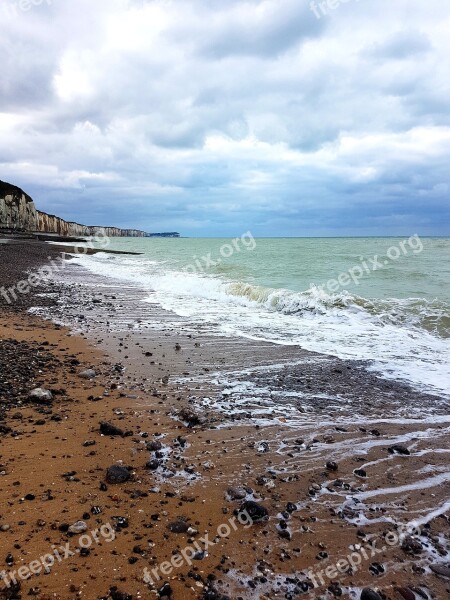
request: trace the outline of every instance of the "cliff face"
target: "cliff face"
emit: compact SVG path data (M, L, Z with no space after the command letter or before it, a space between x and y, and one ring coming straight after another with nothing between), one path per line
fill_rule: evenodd
M0 181L0 229L7 229L19 232L46 233L53 233L62 236L81 237L94 236L99 234L111 237L145 237L145 232L132 229L121 229L113 227L88 226L72 222L68 222L58 217L37 210L31 197L18 187L8 183Z

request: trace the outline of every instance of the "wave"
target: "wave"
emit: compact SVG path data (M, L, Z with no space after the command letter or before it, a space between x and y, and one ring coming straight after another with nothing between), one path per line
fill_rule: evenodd
M444 338L450 337L450 304L436 299L432 301L420 298L371 300L345 292L334 294L328 294L318 287L314 286L303 292L295 292L284 289L272 289L241 282L237 282L225 286L226 292L233 296L242 297L251 302L263 305L268 309L291 315L300 315L310 312L325 314L331 310L338 309L366 312L373 316L379 316L381 326L383 323L422 328Z
M382 372L387 377L404 380L420 389L437 394L450 394L450 350L447 339L450 335L449 305L443 301L412 298L369 299L345 292L329 294L315 285L302 292L269 288L254 283L227 279L222 275L197 274L174 270L175 265L158 262L144 258L115 257L113 262L108 255L98 254L94 256L80 256L73 259L97 274L131 282L150 292L146 301L159 304L165 309L187 318L192 325L199 325L218 335L237 335L281 344L298 345L305 349L344 358L370 361L372 368Z

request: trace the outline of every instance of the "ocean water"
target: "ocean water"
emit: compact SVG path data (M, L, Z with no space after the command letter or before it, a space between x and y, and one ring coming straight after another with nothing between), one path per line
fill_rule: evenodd
M119 238L110 240L109 249L141 252L140 256L97 254L92 256L78 255L74 260L94 273L137 285L148 292L145 302L157 303L165 309L185 317L189 325L220 335L244 336L302 348L347 359L367 360L369 368L380 372L387 377L408 382L415 388L450 398L450 239L410 237L400 238L255 238L248 233L234 239L202 238ZM101 247L102 239L93 244Z

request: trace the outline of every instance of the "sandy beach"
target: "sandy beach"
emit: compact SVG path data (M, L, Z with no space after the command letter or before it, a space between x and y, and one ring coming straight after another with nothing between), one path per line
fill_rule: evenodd
M450 479L447 466L450 431L449 407L444 401L365 371L364 364L296 350L297 366L292 366L292 348L240 339L223 339L192 332L176 317L151 304L144 306L154 325L146 330L133 327L140 319L139 289L97 279L69 263L55 279L10 303L0 297L0 478L1 598L76 599L198 598L215 599L347 598L367 600L448 598L450 586ZM60 249L39 242L24 241L0 244L0 280L7 289L25 277L24 273L59 257ZM247 402L236 406L228 381L239 382L243 370L255 385L291 391L293 399L302 389L302 401L274 409L248 394ZM272 379L270 365L286 361L286 368ZM341 399L338 404L329 401L331 391Z

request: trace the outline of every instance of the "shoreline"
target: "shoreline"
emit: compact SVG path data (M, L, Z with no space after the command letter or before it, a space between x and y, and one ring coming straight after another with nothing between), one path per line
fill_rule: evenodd
M39 303L58 312L56 300L64 296L66 303L59 310L67 314L86 309L78 324L90 329L89 340L24 312L36 303L31 293L15 307L2 307L1 340L17 340L19 345L11 348L10 366L14 356L43 354L53 367L29 380L31 386L66 390L66 394L55 394L51 405L14 405L0 424L12 429L1 435L2 482L0 524L10 528L0 532L0 542L4 555L12 553L16 569L46 552L50 544L62 545L71 539L61 526L82 520L97 527L113 522L115 542L97 544L86 557L77 556L57 564L48 576L39 575L21 583L23 596L37 586L36 597L85 598L114 597L111 586L137 599L151 593L143 579L144 567L156 569L203 535L214 536L244 500L254 501L268 509L269 521L248 528L239 527L209 549L209 555L182 565L157 582L156 592L170 583L174 598L222 597L263 598L306 597L340 588L344 596L359 599L362 587L371 587L393 598L402 598L397 589L421 586L443 599L450 581L442 574L430 572L430 565L448 568L449 522L445 499L449 497L445 472L450 420L442 409L442 423L394 421L402 400L418 398L418 409L426 396L358 370L352 376L344 372L346 361L314 362L300 369L310 369L311 403L301 403L302 424L288 430L279 417L263 425L254 417L267 409L253 400L243 410L244 418L224 418L225 405L205 406L201 400L216 393L209 374L238 366L256 370L263 364L270 345L243 341L213 340L177 328L176 320L151 305L143 305L160 328L137 334L121 314L129 290L98 289L96 294L68 283L68 289L54 283L52 296L39 297ZM323 575L326 568L352 553L349 548L396 528L397 514L426 516L428 508L420 493L437 493L431 504L444 509L418 537L415 553L398 545L362 562L354 574ZM2 261L2 282L13 282L60 250L45 244L24 242L0 247L8 259ZM360 411L366 416L371 410L370 387L377 387L373 397L384 396L383 414L372 416L373 430L351 423L365 383L368 396ZM131 481L100 491L107 468L119 460L132 468ZM364 525L355 525L360 509L350 499L369 504L374 493L381 519ZM317 404L320 387L355 396L347 406L330 406L329 399ZM291 367L287 350L284 386L295 390L300 374ZM110 422L123 430L124 435L101 436L99 421ZM410 455L387 452L393 441L409 448ZM79 372L92 367L99 373L93 380L80 379ZM320 572L326 584L315 587L310 576ZM415 473L425 470L421 481L430 487L416 486ZM385 564L385 570L374 575L373 563ZM354 470L366 469L369 477L355 476ZM48 489L61 505L44 498ZM340 410L348 413L347 423L342 426ZM329 461L336 463L337 472L325 466ZM393 496L388 490L410 488ZM311 594L300 591L309 581ZM174 534L174 522L185 532ZM304 352L304 358L322 356ZM20 500L31 493L33 500ZM91 512L98 504L101 513Z

